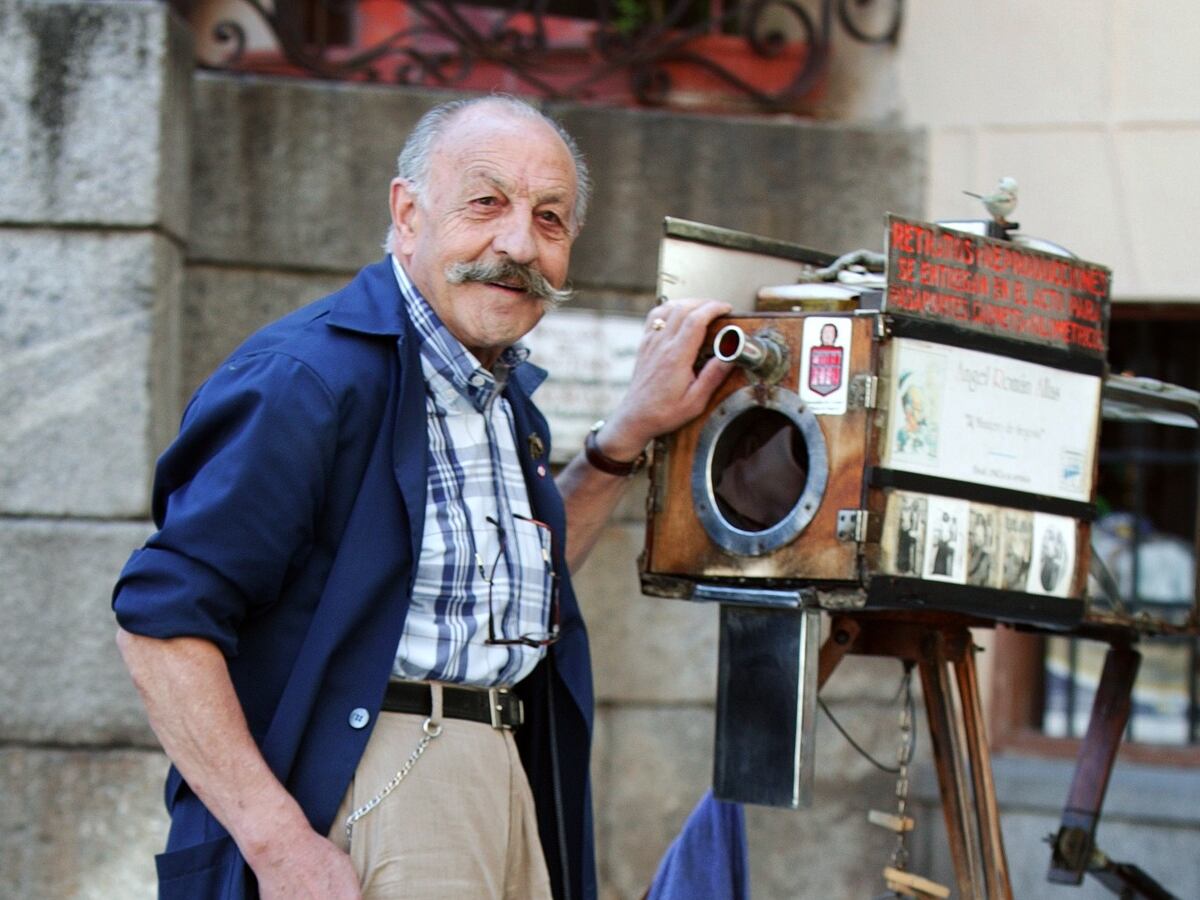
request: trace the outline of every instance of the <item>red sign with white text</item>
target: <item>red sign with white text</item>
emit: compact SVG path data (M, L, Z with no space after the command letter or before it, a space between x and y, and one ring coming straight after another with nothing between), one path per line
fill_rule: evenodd
M1111 270L1097 264L1036 251L1008 241L986 238L889 215L887 240L888 256L885 311L1103 358L1106 351Z

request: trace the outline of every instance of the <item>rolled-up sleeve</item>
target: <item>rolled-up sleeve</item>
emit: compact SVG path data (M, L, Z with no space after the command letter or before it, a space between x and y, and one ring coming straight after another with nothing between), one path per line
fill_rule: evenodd
M195 636L213 641L228 655L236 655L238 627L246 616L277 601L290 571L310 550L336 453L338 437L338 407L335 397L315 371L291 355L270 351L231 360L215 373L189 405L178 437L157 463L154 491L154 516L158 531L129 559L114 589L113 606L119 624L128 631L153 637Z

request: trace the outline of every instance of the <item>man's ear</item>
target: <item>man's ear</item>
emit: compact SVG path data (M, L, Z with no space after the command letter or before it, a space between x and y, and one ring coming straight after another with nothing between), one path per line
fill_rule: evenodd
M392 222L395 232L395 249L402 257L411 254L419 226L418 217L419 211L417 201L407 181L395 177L390 184L390 192L389 203Z

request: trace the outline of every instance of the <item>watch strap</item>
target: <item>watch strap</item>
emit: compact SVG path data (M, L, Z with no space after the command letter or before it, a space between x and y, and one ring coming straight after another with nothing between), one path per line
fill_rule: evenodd
M642 469L646 465L647 455L644 449L635 459L628 461L622 461L611 458L602 452L598 445L596 436L598 427L588 431L584 444L585 456L589 464L600 471L610 475L624 477L632 476Z

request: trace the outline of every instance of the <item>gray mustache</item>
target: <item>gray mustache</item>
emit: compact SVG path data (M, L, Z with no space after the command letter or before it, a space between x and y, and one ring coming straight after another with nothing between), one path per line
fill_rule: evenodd
M504 259L493 261L460 262L449 265L444 272L449 283L458 284L473 282L485 283L498 282L519 287L552 307L557 306L572 299L575 292L568 287L557 289L534 267Z

